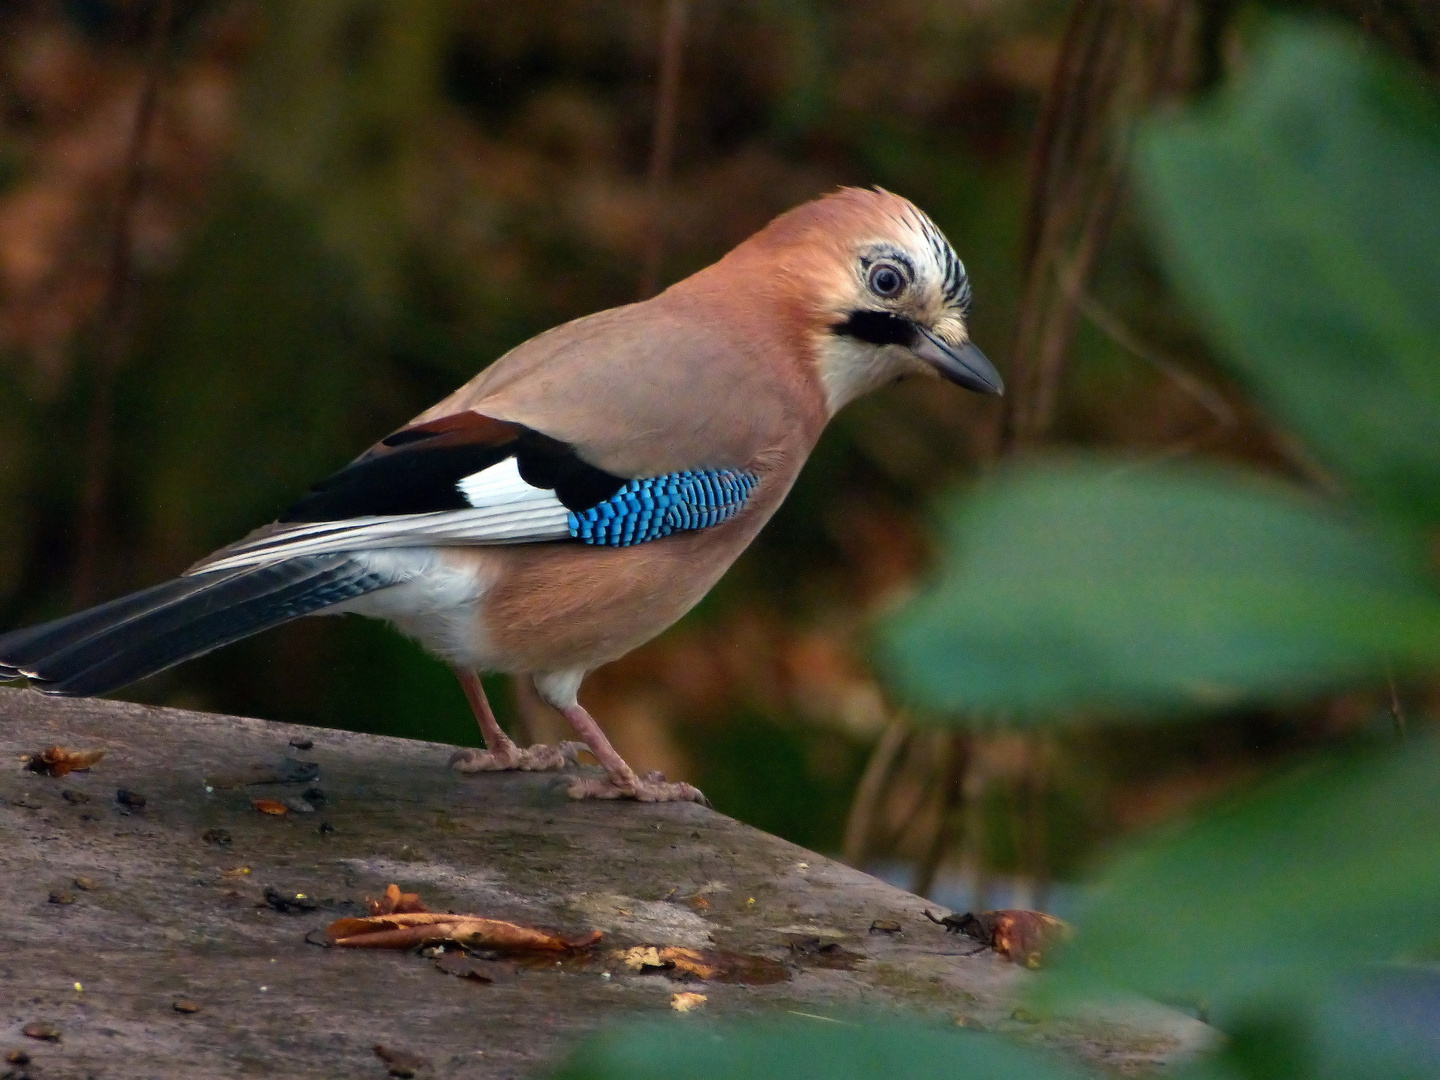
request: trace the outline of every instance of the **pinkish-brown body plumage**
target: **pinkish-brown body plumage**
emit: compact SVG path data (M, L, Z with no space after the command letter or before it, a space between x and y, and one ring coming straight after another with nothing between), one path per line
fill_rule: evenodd
M23 674L50 693L96 693L298 614L354 612L388 619L455 667L480 722L487 750L458 752L453 763L464 771L564 767L574 747L516 747L498 727L480 688L477 670L527 673L545 698L564 713L606 770L605 779L581 778L570 787L575 796L698 799L694 787L634 775L575 697L583 675L657 635L695 605L740 555L786 497L830 417L852 398L905 375L942 375L970 389L999 393L1000 377L967 338L969 284L962 265L939 230L910 202L885 192L846 189L784 214L717 262L649 300L578 319L525 342L314 490L284 518L198 563L185 577L90 612L0 637L0 676ZM658 533L630 505L637 541L587 538L580 526L634 487L698 474L720 502L684 502L700 517L672 516ZM122 629L139 642L106 652Z

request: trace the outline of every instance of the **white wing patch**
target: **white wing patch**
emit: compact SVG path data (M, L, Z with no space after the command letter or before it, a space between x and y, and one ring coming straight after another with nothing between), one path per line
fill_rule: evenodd
M521 478L517 458L511 457L490 467L465 477L458 481L457 486L472 507L488 507L519 502L529 502L545 498L557 503L553 491L534 487Z
M328 522L299 523L233 546L223 556L195 568L204 572L264 564L297 556L380 548L487 545L563 539L570 537L569 512L552 490L533 487L520 477L515 457L461 479L457 486L472 508L421 514L373 516Z

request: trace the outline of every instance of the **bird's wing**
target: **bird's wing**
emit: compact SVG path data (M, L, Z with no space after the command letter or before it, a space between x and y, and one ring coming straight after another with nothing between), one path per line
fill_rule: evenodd
M610 545L636 543L726 520L742 506L775 457L801 462L826 420L822 395L797 365L778 362L795 348L775 331L776 319L738 319L730 309L678 287L649 301L603 312L555 328L515 348L453 394L316 487L279 520L195 565L190 573L259 564L289 557L373 547L505 544L563 540Z
M682 529L702 528L726 519L741 507L757 480L742 470L710 469L639 478L619 477L585 461L571 445L523 425L467 411L401 428L343 469L320 483L275 522L198 563L189 574L262 565L290 558L364 549L442 545L488 545L570 540L614 546L645 542Z

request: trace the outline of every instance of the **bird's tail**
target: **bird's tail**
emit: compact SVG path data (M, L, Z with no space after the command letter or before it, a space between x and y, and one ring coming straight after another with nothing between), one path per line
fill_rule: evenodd
M188 575L45 624L0 635L0 681L25 677L44 693L71 696L102 694L281 623L396 583L398 577L388 560L379 565L359 555L342 553L295 558L263 566Z

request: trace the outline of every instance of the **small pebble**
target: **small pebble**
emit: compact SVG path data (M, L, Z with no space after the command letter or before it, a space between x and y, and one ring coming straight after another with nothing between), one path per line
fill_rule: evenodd
M88 794L81 790L73 788L67 788L62 791L62 797L68 802L72 804L79 804L88 803L90 799Z
M306 751L313 749L314 745L313 739L309 738L296 738L289 741L289 745L297 750Z
M73 893L63 889L54 889L49 894L49 902L53 904L62 905L68 905L75 903L75 897Z
M33 1039L57 1042L61 1040L61 1030L56 1026L49 1023L36 1021L28 1024L22 1029L22 1033L26 1036Z
M201 839L205 842L218 845L230 845L233 841L233 837L227 830L219 828L212 828L205 830L202 834Z
M323 835L329 835L335 832L334 826L328 822L322 822L318 827L318 832Z
M116 801L121 805L131 809L143 809L146 805L147 801L144 795L128 789L121 788L116 791Z
M323 789L317 786L311 786L302 793L303 798L316 807L326 804L326 794Z
M75 878L73 884L78 888L84 891L92 891L99 888L99 883L93 879L85 876L80 876Z
M30 1055L24 1049L12 1049L6 1053L5 1059L8 1063L18 1065L25 1065L30 1063Z
M188 999L178 999L172 1003L174 1011L184 1014L192 1014L200 1011L200 1005L192 1000Z
M303 814L315 813L315 807L307 801L301 798L293 797L288 797L283 800L284 805L293 812Z

